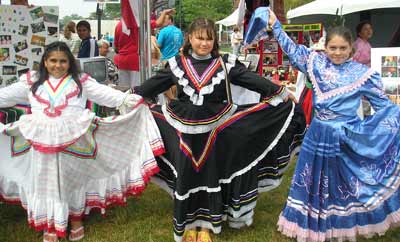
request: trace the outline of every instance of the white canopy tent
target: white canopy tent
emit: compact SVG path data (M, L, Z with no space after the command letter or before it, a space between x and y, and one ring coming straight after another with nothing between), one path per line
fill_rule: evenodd
M223 30L223 26L227 27L232 26L237 24L239 16L239 9L236 9L235 11L230 14L230 15L223 19L216 22L219 26L219 40L221 43L222 34Z
M317 0L291 10L289 10L287 14L287 18L290 19L302 16L310 15L321 14L335 15L338 9L339 10L339 15L344 15L352 13L361 11L374 9L393 8L400 8L400 0Z
M371 45L374 47L386 47L399 25L400 21L400 0L317 0L289 11L288 10L287 17L290 23L294 24L323 23L325 27L329 26L335 17L337 10L339 15L343 15L345 19L345 26L349 28L353 33L353 36L356 36L355 29L356 26L362 19L360 11L367 11L370 17L370 20L374 29L374 33L370 41Z
M216 24L227 26L231 26L236 25L239 17L239 9L237 8L234 12L225 18L216 22Z

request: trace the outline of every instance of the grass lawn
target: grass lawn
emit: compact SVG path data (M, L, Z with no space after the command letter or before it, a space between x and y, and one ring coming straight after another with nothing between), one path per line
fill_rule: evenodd
M85 219L85 229L86 235L82 242L173 242L172 227L172 202L170 196L152 183L140 198L131 198L126 207L117 207L107 210L107 216L104 218L97 213L93 213ZM220 235L213 236L213 242L284 242L295 241L282 236L276 229L276 225L277 219L286 199L291 178L295 164L292 164L282 184L279 188L267 193L261 194L255 212L254 222L252 226L240 230L230 229L225 223ZM42 234L35 231L27 226L25 210L19 206L0 204L0 242L38 242L42 241ZM376 237L369 239L360 239L357 241L368 242L391 242L400 241L400 229L392 229L383 237ZM61 242L67 241L66 239L62 239Z

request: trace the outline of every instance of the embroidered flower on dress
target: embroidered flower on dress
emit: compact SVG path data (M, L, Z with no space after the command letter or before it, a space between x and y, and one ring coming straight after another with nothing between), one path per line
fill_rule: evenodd
M349 184L339 185L338 188L341 194L341 199L346 200L350 197L354 197L358 199L360 194L360 190L362 186L360 181L354 176L353 175L350 179L350 180Z
M327 120L331 120L336 118L340 116L342 116L337 114L336 114L332 111L328 109L320 109L315 111L315 117L316 117L321 120L325 121Z
M399 120L397 118L393 117L387 117L381 122L381 126L391 131L391 133L396 134L398 132L399 128Z

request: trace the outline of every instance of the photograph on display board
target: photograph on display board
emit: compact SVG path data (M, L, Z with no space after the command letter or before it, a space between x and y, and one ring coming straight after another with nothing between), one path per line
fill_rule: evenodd
M58 15L51 14L49 13L45 13L44 16L44 21L50 23L57 24L58 22Z
M264 53L263 58L263 64L266 65L277 65L278 63L278 58L276 53Z
M42 36L36 35L32 35L31 42L32 45L35 45L45 47L46 39L47 38Z
M258 63L259 65L260 55L258 54L247 54L246 57L246 61L249 61L250 63L250 64L248 68L251 71L255 72L257 71Z
M38 61L34 61L32 66L32 70L39 71L40 67L40 63Z
M10 49L8 48L0 48L0 62L7 61L10 59Z
M397 61L398 57L396 56L382 56L382 67L397 67Z
M36 33L43 32L45 31L45 27L44 22L40 22L36 23L32 23L31 26L32 29L32 33Z
M58 37L58 28L56 27L49 27L51 26L47 27L47 34L50 36L54 37Z
M395 77L399 77L398 74L398 68L396 67L382 67L382 77L389 77L387 78Z
M0 35L0 45L8 45L12 44L12 40L11 35Z
M37 48L33 48L31 49L32 55L40 57L43 51L43 49L39 47L35 47Z
M15 58L14 63L22 66L26 66L28 62L28 58L25 57L20 55L15 55Z
M277 52L278 50L278 43L276 42L269 42L265 41L264 44L264 52L268 53L271 52Z
M263 76L266 77L272 77L273 74L277 71L277 67L271 66L264 66L263 69Z
M5 82L7 86L17 82L18 80L19 79L15 76L13 76L5 80Z
M29 28L29 26L21 25L19 25L18 35L19 33L19 35L26 36L28 32Z
M392 82L385 82L384 85L384 90L386 94L392 102L397 103L398 103L399 87L398 83L396 82L390 81Z
M29 11L30 15L32 18L32 20L35 20L44 16L44 12L42 8L43 7L39 7L35 8L33 10Z
M17 66L13 66L3 65L2 68L2 74L5 75L16 75L17 73Z
M15 52L19 52L28 48L28 45L26 40L22 40L24 41L20 41L16 43L13 45L14 47Z
M28 72L29 70L29 68L24 68L26 69L22 69L17 71L18 77L19 77Z

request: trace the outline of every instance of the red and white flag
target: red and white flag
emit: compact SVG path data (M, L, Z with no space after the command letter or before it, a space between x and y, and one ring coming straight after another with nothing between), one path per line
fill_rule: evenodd
M244 19L246 8L245 0L240 0L239 4L238 5L238 17L236 25L240 28L244 23Z
M140 27L139 14L139 1L141 0L121 0L121 11L122 21L121 19L122 25L122 32L128 35L130 35L131 29Z

